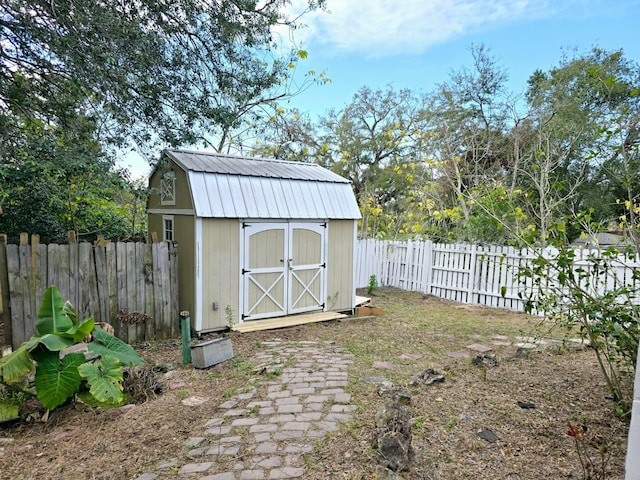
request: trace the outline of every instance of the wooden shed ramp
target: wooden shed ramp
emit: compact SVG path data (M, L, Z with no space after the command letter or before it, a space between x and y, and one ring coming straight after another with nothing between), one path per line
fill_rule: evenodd
M335 312L317 312L317 313L294 315L262 320L248 321L232 326L232 330L243 333L262 330L267 330L295 326L305 324L346 318L349 315Z
M355 307L360 306L368 304L371 302L371 299L367 297L355 295Z

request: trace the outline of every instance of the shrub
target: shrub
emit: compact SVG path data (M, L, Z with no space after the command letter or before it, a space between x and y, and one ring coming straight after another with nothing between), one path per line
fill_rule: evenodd
M593 350L619 413L624 416L629 415L632 399L631 380L635 373L639 337L640 307L637 302L640 285L640 270L626 267L627 260L635 256L635 252L622 253L613 247L603 251L592 251L581 259L572 248L562 247L556 250L547 249L536 256L528 267L520 268L520 280L527 286L521 296L524 300L526 313L543 313L557 325L572 333L576 332Z
M0 359L0 371L3 383L8 384L19 379L35 369L35 382L36 396L45 408L52 410L59 406L76 393L86 384L91 395L99 402L121 403L124 399L122 391L122 367L142 364L142 360L131 346L96 326L91 316L79 322L75 310L69 303L65 303L56 286L52 286L46 290L38 315L39 320L36 324L37 334L10 354ZM87 351L94 353L89 361L84 353L68 353L65 349L79 343L83 343L90 335L91 341L87 343Z

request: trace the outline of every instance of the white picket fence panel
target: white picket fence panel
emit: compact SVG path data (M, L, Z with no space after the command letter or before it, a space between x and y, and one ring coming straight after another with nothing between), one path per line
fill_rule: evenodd
M502 246L484 246L468 244L442 244L429 241L408 241L404 242L366 239L358 241L356 255L356 286L363 289L368 285L371 275L375 275L378 285L395 287L410 291L416 291L459 302L482 305L524 312L524 303L519 294L532 288L530 283L523 284L518 276L519 269L526 266L537 255L531 250ZM640 268L640 258L630 259L621 255L615 268L590 287L602 292L630 282L633 269ZM576 251L575 269L591 267L586 258L596 250L581 249ZM551 257L558 252L550 248L544 252Z

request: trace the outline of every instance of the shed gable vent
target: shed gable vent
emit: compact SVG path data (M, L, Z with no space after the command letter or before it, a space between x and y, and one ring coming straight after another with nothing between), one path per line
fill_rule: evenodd
M175 174L172 170L163 174L160 180L160 189L161 205L175 205L176 201L175 188Z

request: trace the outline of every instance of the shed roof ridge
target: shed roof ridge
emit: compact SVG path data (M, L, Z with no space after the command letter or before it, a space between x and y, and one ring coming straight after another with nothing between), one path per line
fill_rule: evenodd
M341 179L317 179L307 178L285 177L273 177L260 175L241 173L227 173L211 172L191 170L192 172L207 175L215 176L234 177L238 177L258 179L283 180L287 180L304 182L319 183L325 183L348 184L352 183L348 180L343 178Z
M262 161L266 162L288 164L302 166L316 167L325 168L320 165L313 162L295 161L271 158L251 156L247 155L230 154L226 154L215 152L210 152L201 150L183 149L177 149L166 149L165 152L194 154L221 158L247 160L256 161Z

